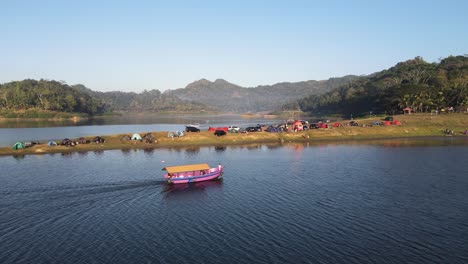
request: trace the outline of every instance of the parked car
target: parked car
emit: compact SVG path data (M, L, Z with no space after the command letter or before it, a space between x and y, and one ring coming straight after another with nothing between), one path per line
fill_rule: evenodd
M226 135L226 132L223 130L216 130L214 133L214 135L219 136L217 137L222 136Z
M228 126L228 131L231 132L239 132L240 128L237 126Z
M254 127L249 127L245 128L245 131L250 132L261 132L262 130L261 126L258 126Z
M383 120L388 121L393 121L394 120L393 117L387 116L389 117L387 117Z
M317 123L311 123L309 127L309 129L316 129L320 128L319 124Z
M200 129L192 126L186 126L186 127L185 131L188 132L200 132Z

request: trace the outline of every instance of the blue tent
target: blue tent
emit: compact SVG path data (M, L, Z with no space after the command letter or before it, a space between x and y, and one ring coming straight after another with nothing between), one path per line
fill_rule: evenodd
M49 146L57 146L57 143L54 141L50 141L46 144Z

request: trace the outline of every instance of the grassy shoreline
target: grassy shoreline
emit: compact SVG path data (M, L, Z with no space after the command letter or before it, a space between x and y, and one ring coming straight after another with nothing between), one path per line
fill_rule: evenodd
M141 134L151 132L158 141L151 144L137 141L120 141L124 134L104 135L106 142L102 144L81 144L73 147L59 146L48 146L44 144L35 145L29 148L14 151L11 147L0 147L0 155L15 155L61 153L104 150L125 149L171 148L191 147L244 145L254 143L272 143L279 144L293 142L302 143L325 142L341 142L361 140L372 140L406 138L419 138L439 136L443 136L442 130L448 128L455 132L454 137L468 137L461 133L468 128L468 114L448 114L435 116L427 115L405 115L395 116L395 120L402 121L402 126L393 126L353 127L349 126L325 129L316 129L298 132L276 133L261 132L242 134L233 134L229 133L225 136L219 137L214 136L212 132L204 131L197 133L187 133L184 137L171 139L167 137L167 132L141 131ZM369 124L377 118L358 119L359 124ZM92 140L93 136L85 138Z

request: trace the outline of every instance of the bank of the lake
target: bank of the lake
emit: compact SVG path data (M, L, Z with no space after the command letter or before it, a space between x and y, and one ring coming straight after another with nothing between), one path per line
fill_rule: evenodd
M176 138L171 138L167 137L167 132L139 131L141 134L150 132L157 139L152 143L148 143L136 141L122 141L121 139L124 134L104 135L95 135L105 137L105 143L99 144L81 144L73 147L59 146L47 146L46 142L24 149L14 150L9 146L0 148L0 155L14 155L33 154L74 152L119 149L133 149L156 148L201 146L236 145L255 143L274 143L332 141L363 140L421 137L443 136L442 130L447 129L452 129L455 133L454 137L468 137L463 133L468 127L468 115L464 114L446 114L444 115L408 115L394 116L395 120L401 121L401 125L381 126L367 126L363 127L349 126L336 127L325 129L314 129L306 131L281 133L256 132L243 134L229 133L225 136L217 137L213 135L213 132L205 131L197 133L186 133L184 137ZM377 118L369 118L357 120L360 124L369 124ZM92 140L94 136L85 138ZM341 122L346 124L349 120Z

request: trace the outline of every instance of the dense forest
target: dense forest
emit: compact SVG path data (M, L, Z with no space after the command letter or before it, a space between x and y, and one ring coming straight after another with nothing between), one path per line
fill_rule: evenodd
M62 112L84 113L90 115L95 115L113 111L150 111L154 112L169 111L175 111L180 112L210 110L207 106L200 104L183 101L174 96L164 95L157 90L145 91L141 93L127 92L95 92L82 85L76 85L70 86L62 82L43 80L32 80L28 79L26 80L0 84L0 109L13 111L22 110L40 110Z
M191 102L177 98L178 97L168 94L164 94L157 90L144 91L140 93L115 91L111 92L98 92L90 90L83 85L74 85L73 88L81 92L89 95L99 100L105 107L105 111L116 111L139 112L190 112L213 111L214 109L206 105L196 102Z
M55 81L37 80L29 80L17 81L0 85L0 109L15 110L24 110L33 109L51 111L85 113L90 115L105 112L105 105L101 102L93 98L89 95L81 92L63 83Z
M428 112L453 107L455 111L466 111L468 104L468 56L450 56L437 63L428 63L420 57L400 63L390 69L379 72L363 78L356 79L346 84L321 95L312 95L284 106L285 109L297 109L317 115L338 114L347 116L354 114L355 116L369 114L369 112L378 113L401 113L404 108L409 107L418 112Z

